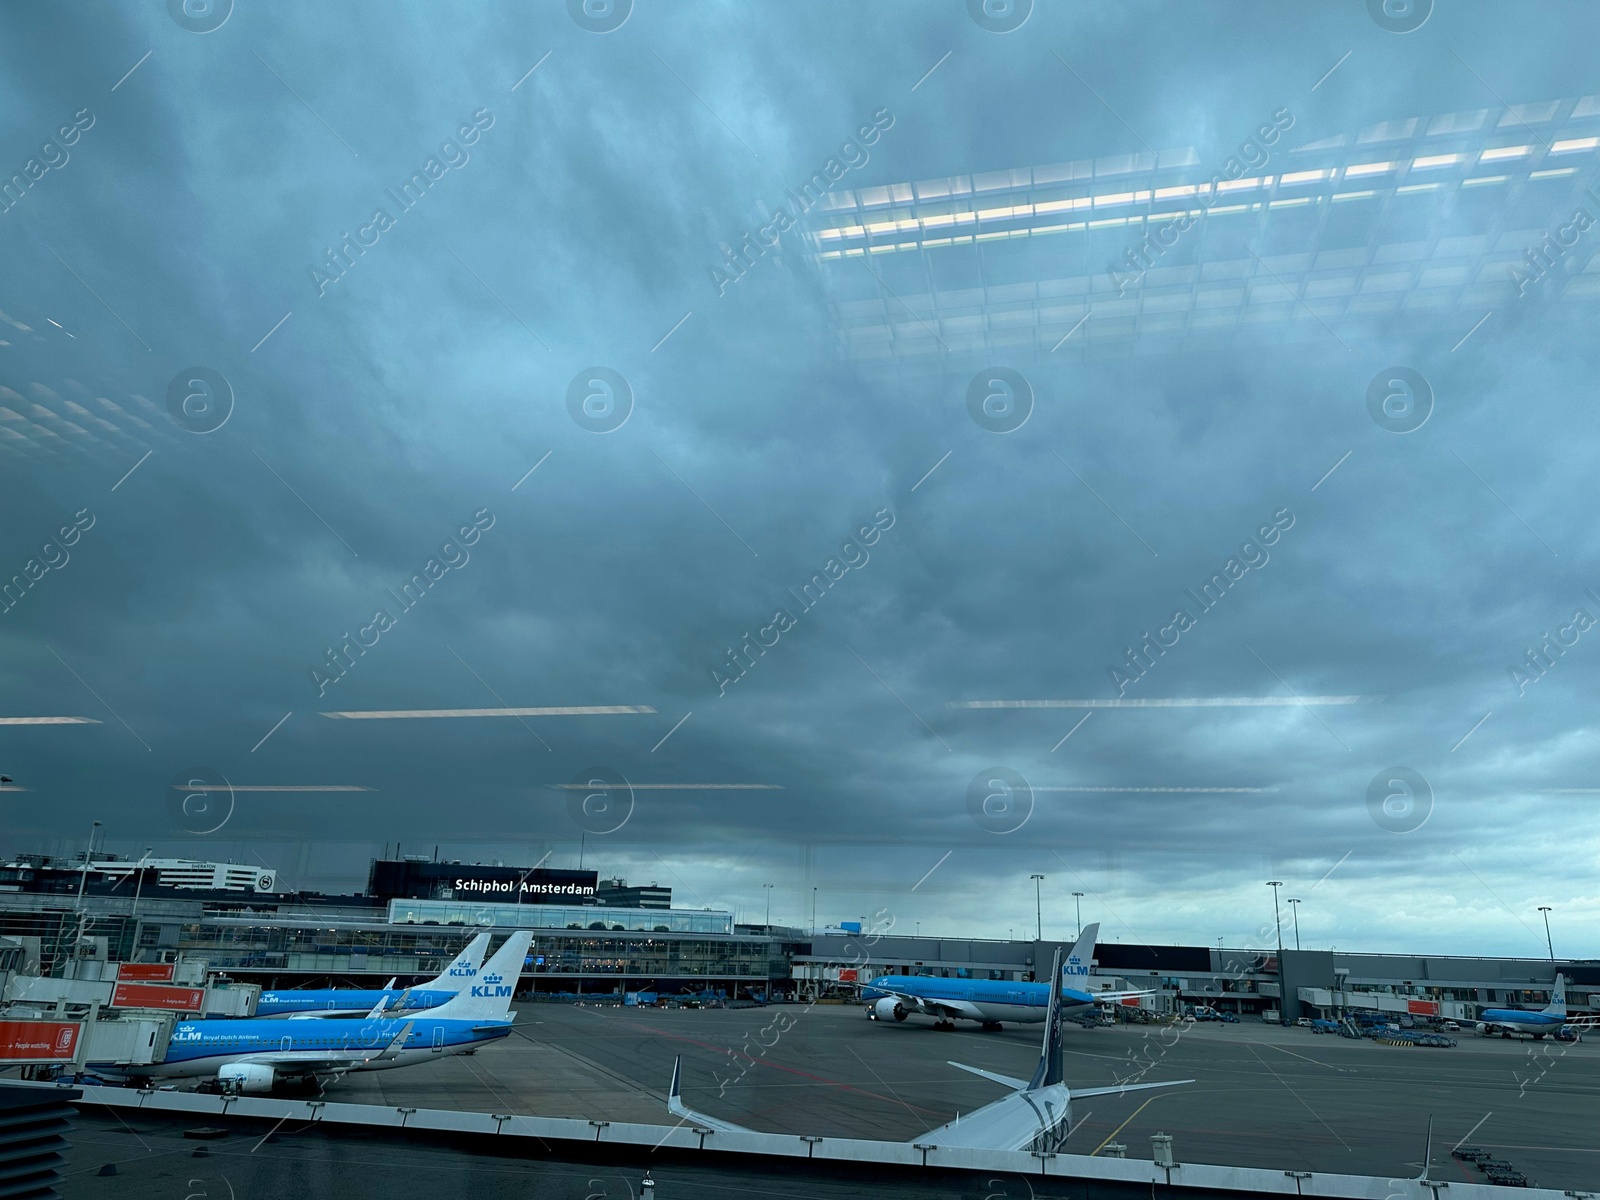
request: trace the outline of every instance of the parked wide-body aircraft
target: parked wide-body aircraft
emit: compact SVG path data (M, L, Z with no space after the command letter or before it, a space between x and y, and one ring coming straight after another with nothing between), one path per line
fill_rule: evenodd
M164 1062L130 1068L90 1063L88 1069L94 1073L142 1078L215 1078L229 1092L267 1092L279 1083L297 1080L335 1078L352 1071L383 1070L475 1051L480 1045L509 1035L513 1023L508 1011L534 935L529 931L513 932L483 967L476 980L440 1006L400 1018L382 1016L378 1005L363 1019L331 1018L315 1021L284 1019L184 1021L174 1028Z
M393 979L386 989L311 989L262 992L256 1007L255 1017L358 1017L366 1015L381 1003L383 1011L426 1009L442 1004L475 981L489 943L489 932L477 934L439 976L409 988L395 989Z
M948 1064L1012 1089L1010 1094L956 1120L910 1139L911 1144L1001 1150L1032 1150L1039 1153L1057 1152L1071 1129L1071 1099L1188 1084L1194 1080L1123 1084L1118 1086L1071 1090L1065 1081L1062 1024L1065 989L1044 989L1049 993L1044 1020L1046 1027L1039 1060L1031 1079L1025 1080L954 1062ZM668 1101L669 1111L681 1120L712 1131L753 1132L745 1127L713 1118L684 1106L681 1096L681 1056L675 1060ZM1062 954L1056 950L1051 978L1060 978Z
M935 1018L935 1028L953 1029L958 1018L979 1022L986 1029L1000 1029L1003 1022L1037 1023L1046 1019L1052 990L1048 983L939 978L931 976L884 975L863 986L862 998L871 1001L869 1016L881 1021L902 1021L914 1013ZM1150 990L1090 992L1087 988L1099 923L1086 925L1057 975L1066 1017L1080 1021L1093 1013L1095 1004L1151 995Z

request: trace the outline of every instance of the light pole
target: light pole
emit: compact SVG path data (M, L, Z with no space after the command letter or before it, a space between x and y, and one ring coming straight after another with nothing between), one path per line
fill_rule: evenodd
M1081 908L1081 899L1085 893L1081 891L1074 891L1072 894L1075 900L1076 917L1077 925L1077 936L1081 937L1082 931Z
M97 820L92 823L91 834L84 855L80 877L80 885L77 897L77 907L81 912L83 901L85 884L96 831L101 827L101 822Z
M153 849L152 847L146 847L143 856L136 868L138 876L133 904L130 913L130 922L136 915L140 892L142 888L144 863L148 861Z
M1302 900L1295 898L1290 898L1286 901L1292 906L1296 948L1298 952L1301 948L1298 928L1298 906Z
M1283 948L1281 925L1281 911L1278 900L1279 894L1278 890L1283 886L1282 881L1267 881L1267 886L1274 889L1275 924L1277 929L1277 943L1280 956Z
M1281 910L1278 903L1279 891L1283 881L1268 881L1268 885L1274 890L1275 924L1277 928L1278 965L1280 992L1280 1024L1287 1024L1288 1019L1286 1002L1287 990L1284 984L1283 948L1281 922Z
M1042 911L1041 888L1044 875L1035 873L1030 876L1036 885L1036 941L1042 940Z
M814 885L813 890L812 921L811 922L811 933L814 939L816 932L816 909L818 888Z
M82 935L85 922L85 914L83 908L84 893L88 869L96 832L101 826L101 822L97 820L92 823L91 833L84 854L76 903L77 921L73 936L71 952L72 958L76 959L77 945Z
M765 925L770 929L770 907L772 892L774 884L770 883L765 883L761 886L766 890L766 914Z
M1551 961L1554 962L1553 943L1551 939L1548 914L1552 911L1551 906L1539 906L1539 911L1543 914L1547 935L1547 946Z

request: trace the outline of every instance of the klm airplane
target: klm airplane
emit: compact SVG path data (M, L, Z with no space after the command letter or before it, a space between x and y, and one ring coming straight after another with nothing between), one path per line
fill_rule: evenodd
M332 989L262 992L256 1007L255 1017L357 1017L367 1015L380 1002L384 1011L425 1009L441 1005L475 980L489 942L489 934L485 932L475 936L441 974L411 988L395 990L393 978L388 987L380 990Z
M96 1074L144 1079L214 1078L226 1094L263 1093L282 1083L336 1079L349 1072L389 1069L476 1051L481 1045L508 1036L513 1023L509 1009L533 936L528 930L513 933L484 967L476 980L439 1006L402 1019L382 1017L379 1004L363 1019L292 1020L202 1020L181 1022L174 1028L163 1062L133 1067L90 1063L87 1069Z
M1564 974L1557 974L1551 1002L1544 1010L1535 1011L1515 1009L1485 1009L1476 1030L1487 1037L1497 1032L1504 1037L1510 1037L1512 1033L1527 1033L1538 1039L1557 1032L1568 1022L1566 999L1566 983Z
M867 1008L871 1020L903 1022L910 1013L935 1017L934 1029L952 1030L957 1019L978 1021L985 1030L1000 1030L1006 1020L1022 1023L1037 1023L1046 1020L1052 991L1047 983L953 979L924 976L883 975L863 987L862 998L873 1002ZM1088 991L1088 978L1098 931L1098 923L1085 927L1060 973L1064 1016L1081 1022L1092 1015L1096 1003L1152 995L1152 991Z
M1010 1089L1009 1094L947 1124L909 1139L914 1146L992 1150L1029 1150L1039 1155L1059 1152L1072 1126L1071 1100L1194 1083L1190 1080L1150 1083L1126 1083L1108 1087L1072 1090L1066 1082L1061 1019L1068 989L1045 989L1045 1032L1040 1056L1031 1079L1016 1078L955 1062L947 1064ZM681 1094L681 1056L675 1061L668 1096L668 1110L681 1121L712 1132L745 1133L756 1132L685 1107ZM1051 975L1061 974L1061 951L1056 949Z

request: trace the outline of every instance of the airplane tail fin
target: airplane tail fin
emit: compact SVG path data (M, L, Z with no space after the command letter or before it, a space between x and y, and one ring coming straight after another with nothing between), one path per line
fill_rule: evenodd
M530 930L514 931L465 988L444 1004L426 1011L429 1017L449 1019L508 1020L510 1004L521 976L533 935Z
M1548 1014L1565 1017L1567 1013L1566 982L1564 973L1558 973L1552 993L1552 1001L1543 1011Z
M428 981L414 985L418 989L424 990L459 991L474 982L488 946L490 937L489 931L480 933L471 940L441 974ZM395 984L391 980L390 989Z
M1065 966L1055 973L1063 986L1079 991L1088 991L1088 980L1099 928L1099 923L1092 923L1083 928L1077 941L1067 954Z
M1109 1095L1195 1082L1186 1080L1151 1083L1127 1083L1109 1087L1070 1089L1065 1082L1062 1018L1063 998L1061 989L1051 988L1040 1058L1031 1080L1025 1081L955 1062L949 1064L1013 1089L1010 1095L913 1140L973 1148L1046 1151L1059 1150L1072 1126L1071 1101L1077 1097ZM1062 951L1056 950L1051 976L1059 976L1062 970ZM1091 945L1094 931L1092 926L1084 932Z
M1064 1082L1064 1053L1061 1023L1062 994L1060 987L1052 987L1050 991L1045 1023L1045 1029L1040 1058L1028 1087L1031 1092ZM1052 967L1051 978L1061 978L1063 970L1061 949L1057 948ZM1092 926L1084 932L1091 947L1097 927ZM1074 951L1084 944L1085 937L1080 937L1079 946L1075 946Z

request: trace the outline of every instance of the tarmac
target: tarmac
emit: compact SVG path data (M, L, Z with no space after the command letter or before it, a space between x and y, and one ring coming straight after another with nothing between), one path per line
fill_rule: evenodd
M1589 1043L1531 1042L1462 1034L1455 1049L1390 1046L1247 1021L1193 1026L1067 1027L1067 1083L1081 1087L1195 1078L1179 1088L1075 1100L1068 1154L1104 1154L1110 1141L1122 1143L1129 1158L1150 1158L1150 1133L1173 1133L1174 1156L1182 1161L1413 1179L1420 1171L1430 1117L1434 1131L1434 1180L1484 1182L1476 1169L1449 1156L1463 1141L1507 1159L1539 1187L1600 1190L1600 1037ZM900 1024L868 1020L860 1005L781 1005L743 1010L663 1010L534 1002L518 1010L515 1034L472 1055L352 1076L328 1086L328 1099L401 1107L434 1107L670 1125L665 1099L674 1057L683 1054L683 1097L690 1108L761 1131L906 1141L1004 1094L1001 1087L946 1064L951 1059L1021 1078L1031 1074L1038 1057L1039 1026L1008 1026L1000 1032L939 1032L915 1018ZM820 1194L752 1171L708 1171L694 1195ZM126 1133L104 1117L85 1117L85 1127L110 1155L119 1146L139 1158ZM303 1170L344 1171L333 1142L303 1140L318 1147ZM579 1195L630 1195L641 1171ZM908 1195L961 1195L943 1185L901 1181ZM87 1195L114 1181L73 1176L81 1183L63 1194ZM284 1154L275 1137L250 1158L259 1163ZM537 1194L564 1195L566 1186L552 1177ZM854 1194L842 1178L827 1185L826 1195ZM488 1177L478 1195L502 1194ZM171 1135L152 1126L143 1139Z
M1455 1049L1393 1046L1247 1021L1236 1025L1067 1027L1067 1077L1073 1087L1194 1078L1187 1087L1076 1100L1067 1153L1105 1153L1108 1142L1124 1144L1129 1158L1150 1158L1150 1135L1171 1133L1178 1161L1413 1178L1420 1172L1430 1116L1434 1125L1434 1179L1483 1182L1475 1167L1449 1158L1450 1148L1463 1142L1490 1150L1543 1187L1600 1189L1600 1037L1585 1043L1509 1041L1463 1033ZM674 1055L684 1056L684 1101L692 1108L760 1131L906 1140L1003 1095L1002 1087L947 1065L950 1059L1024 1078L1038 1061L1040 1026L1010 1026L999 1032L939 1032L915 1018L899 1024L869 1021L860 1005L787 1005L735 1010L666 1010L541 1003L521 1006L513 1037L469 1055L398 1070L354 1075L328 1087L330 1100L670 1124L665 1101Z

